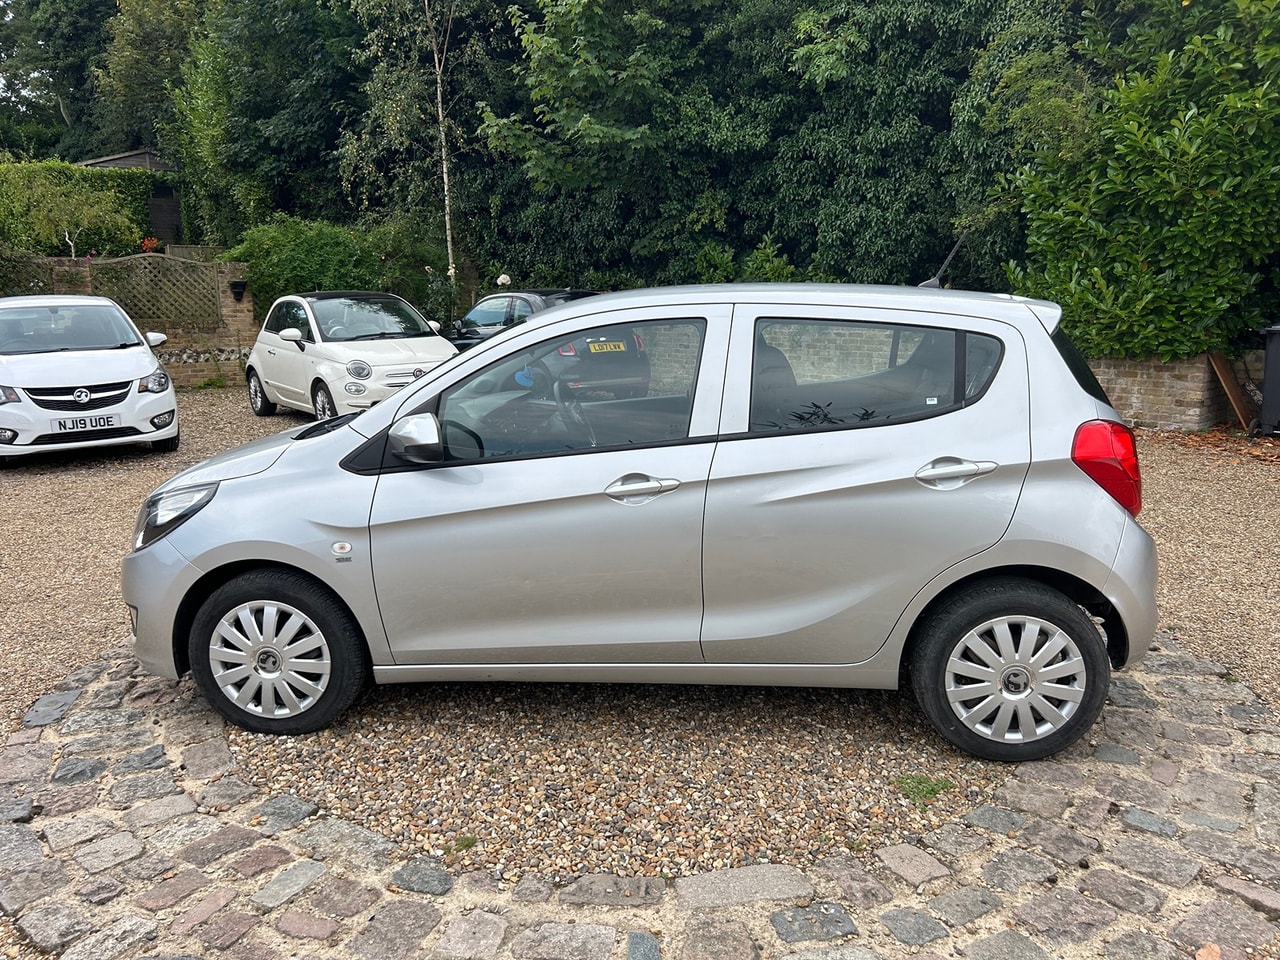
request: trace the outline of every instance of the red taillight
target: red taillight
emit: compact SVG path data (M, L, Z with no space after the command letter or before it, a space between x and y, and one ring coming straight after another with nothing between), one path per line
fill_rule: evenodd
M646 348L643 340L640 334L636 333L633 333L633 337L637 351L643 352Z
M567 357L577 357L576 349L572 343L566 343L557 350L558 354Z
M1084 423L1077 429L1072 446L1072 461L1129 512L1136 517L1142 508L1141 481L1134 434L1125 424L1098 420Z

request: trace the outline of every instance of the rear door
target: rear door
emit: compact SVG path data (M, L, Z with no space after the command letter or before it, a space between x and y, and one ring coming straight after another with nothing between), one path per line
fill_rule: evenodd
M1030 458L1026 353L1016 329L997 322L892 311L826 307L740 306L735 310L723 434L711 471L705 521L703 652L710 662L855 663L868 659L881 647L907 603L935 574L997 543L1011 521Z

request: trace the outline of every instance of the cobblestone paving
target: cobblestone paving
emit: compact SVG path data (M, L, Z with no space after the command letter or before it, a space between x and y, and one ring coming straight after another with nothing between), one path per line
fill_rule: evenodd
M456 875L435 859L403 857L391 842L289 795L266 796L239 778L220 722L186 684L140 676L126 649L79 670L35 704L0 753L0 907L37 949L73 960L129 958L450 958L454 960L887 960L904 956L990 960L1097 957L1149 960L1280 957L1280 721L1220 666L1181 654L1167 637L1139 670L1117 676L1101 721L1088 740L1053 760L1020 765L995 799L912 843L829 859L807 867L763 864L675 879L589 875L561 887L528 875L509 888L482 874Z

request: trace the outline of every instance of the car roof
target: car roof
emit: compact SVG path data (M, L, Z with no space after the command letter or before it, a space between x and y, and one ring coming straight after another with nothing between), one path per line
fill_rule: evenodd
M808 305L913 310L929 313L975 316L1003 320L1016 325L1035 323L1051 333L1057 328L1062 309L1055 303L1010 294L907 286L800 282L796 283L734 283L643 288L600 294L585 301L569 301L540 312L525 321L528 325L539 326L567 316L610 308L722 303Z
M343 290L341 291L316 291L305 293L288 295L310 300L337 299L384 298L405 299L397 295L388 292L355 290Z
M96 306L107 305L118 306L112 299L100 296L44 294L46 295L26 295L0 298L0 308L26 308L76 306Z

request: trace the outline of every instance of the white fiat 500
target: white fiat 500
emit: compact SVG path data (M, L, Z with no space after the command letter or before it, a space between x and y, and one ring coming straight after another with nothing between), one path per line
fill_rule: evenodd
M270 416L279 404L314 414L318 420L370 408L459 351L440 332L439 324L426 320L409 302L391 294L354 291L332 291L282 297L271 308L245 366L250 405L256 415Z
M1133 435L1060 328L1057 305L1007 296L906 288L781 283L641 290L591 297L538 314L440 366L372 410L268 437L190 469L159 487L143 504L121 579L141 664L165 678L191 672L206 698L229 719L256 732L300 733L328 726L372 682L487 680L611 681L895 688L905 678L940 735L981 757L1018 761L1046 756L1078 740L1102 710L1112 672L1143 657L1156 627L1156 550L1137 521L1142 491ZM584 377L565 347L645 343L647 379Z
M106 297L52 295L0 298L0 463L42 452L148 442L153 450L173 451L179 448L179 427L175 392L169 377L151 350L166 342L166 335L154 332L143 335L122 308Z

